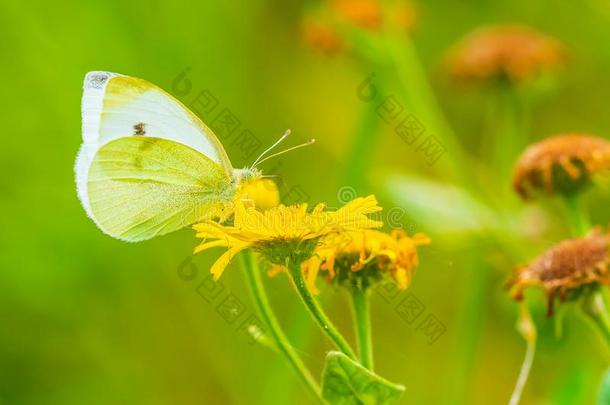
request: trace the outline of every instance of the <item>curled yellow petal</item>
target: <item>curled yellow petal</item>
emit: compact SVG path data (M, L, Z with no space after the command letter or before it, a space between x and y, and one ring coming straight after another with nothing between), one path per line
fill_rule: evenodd
M327 279L331 280L335 278L336 273L347 271L353 273L361 272L362 277L370 277L371 271L384 273L393 278L401 289L407 288L419 263L417 251L418 246L430 244L430 239L425 235L420 233L410 237L404 230L399 229L386 233L372 229L363 229L356 231L348 232L340 238L330 236L325 238L322 246L318 247L315 253L316 257L304 263L304 269L315 265L321 270L327 271ZM368 210L374 200L361 199L355 202L353 208L357 211L362 208ZM345 274L340 280L350 279L354 274ZM317 258L321 258L321 264L315 263ZM377 281L381 278L372 277ZM336 258L342 258L336 262Z
M320 257L314 256L308 261L308 265L306 269L306 282L310 291L315 295L319 294L319 290L317 288L315 284L319 270L321 262Z
M243 245L238 245L231 248L221 255L218 259L214 264L210 270L213 275L214 280L218 280L232 259L236 254L249 247L249 244L241 244Z
M202 243L196 247L194 249L193 253L196 254L213 247L224 247L228 246L228 242L224 240L217 240L215 241Z

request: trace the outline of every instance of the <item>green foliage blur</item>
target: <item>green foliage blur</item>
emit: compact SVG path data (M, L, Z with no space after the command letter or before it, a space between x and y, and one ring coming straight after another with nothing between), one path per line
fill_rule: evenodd
M68 1L56 2L3 0L0 4L0 33L3 137L0 149L1 267L0 276L0 404L171 404L308 404L311 400L280 356L262 345L252 343L240 325L243 319L255 312L237 262L221 278L224 294L238 300L244 313L235 321L222 310L222 302L205 295L207 270L219 251L190 256L197 242L189 229L144 243L128 244L103 235L87 217L76 196L73 165L80 142L80 101L83 76L90 70L108 70L146 79L175 94L175 79L185 71L193 89L178 98L187 104L203 90L218 101L217 111L228 108L240 121L239 131L249 129L263 146L271 144L287 128L293 128L295 143L315 136L317 144L266 163L262 170L279 177L283 199L341 204L338 190L347 186L352 167L362 168L367 185L355 191L378 193L386 209L404 206L385 188L407 175L444 181L456 178L442 162L458 155L450 146L433 168L378 117L368 143L352 154L356 130L370 105L358 98L357 88L378 68L351 56L324 57L304 46L300 26L307 3L294 0L210 1ZM433 246L421 250L421 265L408 292L393 300L374 293L372 303L376 370L388 380L406 385L400 404L446 403L491 404L508 402L526 346L514 327L519 309L503 288L513 268L568 235L558 204L551 202L528 206L540 223L509 219L514 228L534 227L535 239L522 238L521 257L508 256L500 238L456 232L445 217L422 218L408 210L399 220L409 230L429 233ZM456 2L431 0L416 2L417 24L411 38L441 107L471 160L461 162L481 177L455 187L473 188L496 184L513 207L527 208L510 191L510 178L492 177L482 145L495 135L487 123L486 93L452 87L442 70L443 54L460 38L478 26L506 22L525 23L566 43L570 60L554 86L531 110L529 141L568 131L587 132L609 137L608 97L610 93L610 5L601 0L574 2L518 0ZM554 321L544 318L544 296L531 298L541 340L522 404L592 404L609 358L606 346L574 311L566 310L561 340L556 338ZM266 279L268 293L294 344L317 376L322 372L324 354L332 348L307 317L284 276ZM326 287L321 294L324 306L350 340L354 339L347 296ZM410 187L403 198L429 206L460 207L451 198ZM586 198L595 223L609 223L607 190L593 190ZM405 321L396 308L410 293L424 306L421 319ZM236 168L254 161L234 141L236 134L222 140ZM447 330L431 344L418 324L432 314ZM481 220L468 217L472 204L455 216L477 228ZM384 94L397 94L393 83L384 83Z

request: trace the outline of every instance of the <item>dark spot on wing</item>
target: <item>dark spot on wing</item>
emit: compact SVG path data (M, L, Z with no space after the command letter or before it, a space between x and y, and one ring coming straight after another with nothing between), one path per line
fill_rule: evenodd
M141 122L136 124L133 127L134 131L134 135L138 136L142 136L146 134L145 128L145 124Z

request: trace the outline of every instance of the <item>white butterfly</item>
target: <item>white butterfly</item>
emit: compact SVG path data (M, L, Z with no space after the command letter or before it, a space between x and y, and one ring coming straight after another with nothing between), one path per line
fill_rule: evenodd
M82 119L83 143L77 156L75 168L78 195L85 210L102 231L116 238L128 241L140 241L171 232L205 219L226 214L234 199L241 183L259 178L261 174L256 165L279 153L260 159L268 152L286 138L288 131L259 157L250 168L234 169L221 143L209 128L180 102L161 89L147 81L114 73L97 71L88 73L85 78L82 102ZM288 149L289 150L309 144L313 141Z

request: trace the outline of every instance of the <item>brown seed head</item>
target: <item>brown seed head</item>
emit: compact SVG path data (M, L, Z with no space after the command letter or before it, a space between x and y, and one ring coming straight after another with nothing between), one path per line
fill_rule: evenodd
M562 65L564 61L564 46L555 39L542 34L528 27L516 25L502 25L479 29L466 37L450 52L447 62L449 71L456 80L470 82L487 82L505 79L512 83L519 83L532 78L543 72L553 70Z
M526 149L519 158L515 166L513 181L513 188L525 199L530 197L530 191L534 189L541 190L549 194L556 192L568 194L578 190L589 182L591 175L610 170L610 142L602 138L581 134L566 134L552 137L533 144Z
M515 279L510 283L514 286L513 297L517 300L522 300L524 289L531 286L543 287L546 292L548 299L548 316L553 314L553 301L558 292L561 301L566 300L571 292L578 292L581 287L598 284L610 284L609 268L610 262L610 235L599 229L595 229L586 238L565 240L559 243L540 256L527 266L517 269Z

